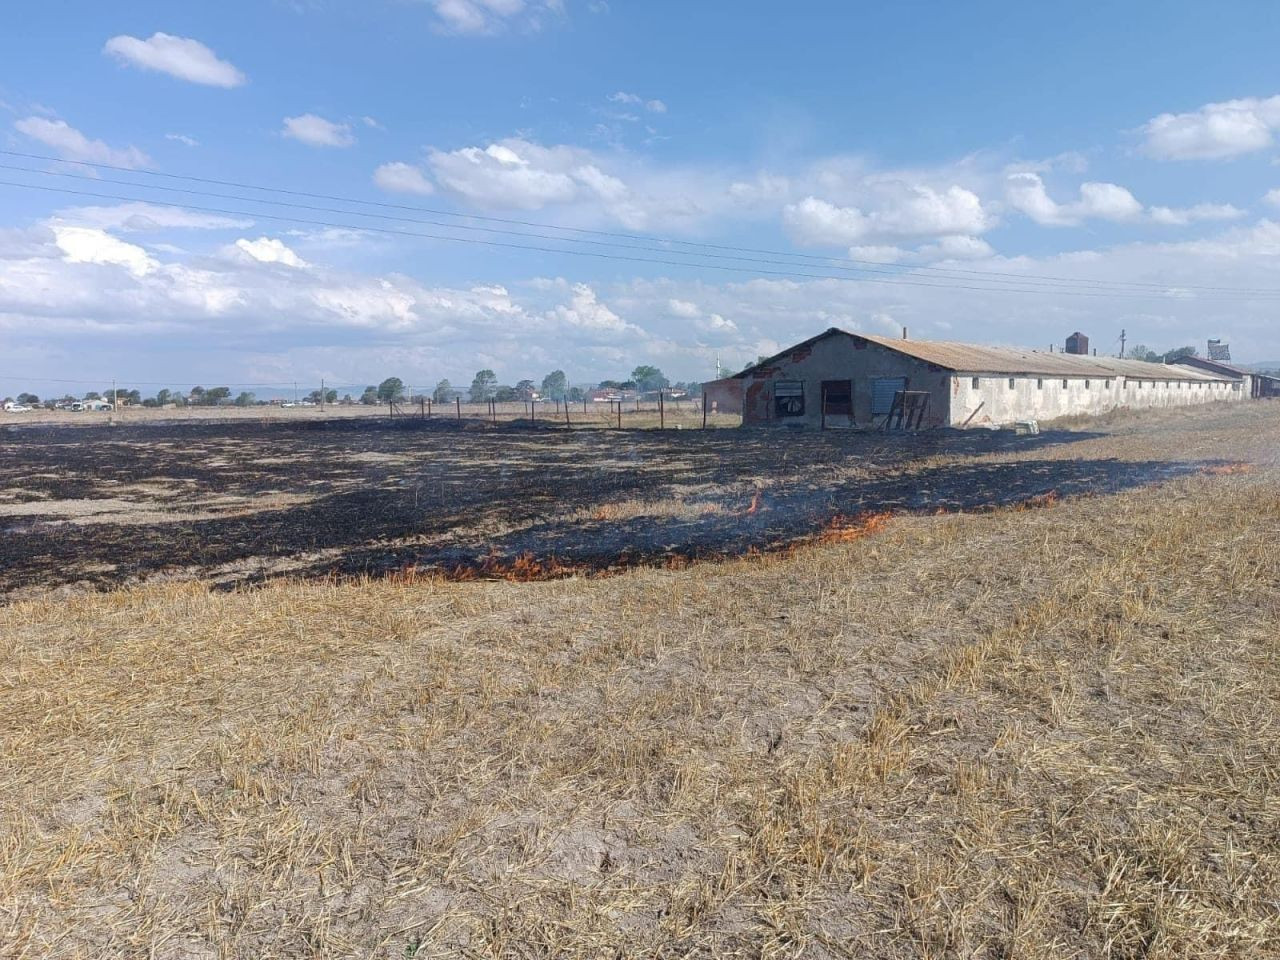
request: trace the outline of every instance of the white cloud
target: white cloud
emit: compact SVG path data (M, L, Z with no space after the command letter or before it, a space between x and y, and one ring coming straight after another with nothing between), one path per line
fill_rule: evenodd
M599 300L595 291L586 284L579 283L572 286L572 296L569 304L558 305L547 314L548 318L565 325L595 331L624 332L631 326Z
M121 149L113 148L100 140L92 140L64 121L32 116L15 122L14 126L19 132L52 148L63 158L92 163L101 163L133 169L149 166L151 161L145 153L132 146Z
M57 245L63 253L67 262L77 264L115 265L123 267L136 276L141 276L156 270L157 264L143 248L120 240L101 230L84 227L64 226L54 226L54 232Z
M1239 219L1245 216L1245 211L1228 204L1201 203L1185 208L1173 208L1162 206L1157 206L1150 208L1149 214L1152 221L1163 225L1186 225L1194 222L1207 221L1226 221Z
M429 0L437 19L437 29L445 33L478 35L493 34L514 23L518 22L534 30L538 29L547 15L564 15L563 0Z
M71 225L90 226L100 230L117 230L123 232L154 232L170 229L216 230L221 229L243 229L253 224L252 220L203 213L178 207L140 202L129 202L111 206L87 206L62 209L54 215L53 222Z
M728 186L728 194L734 201L746 206L777 204L789 198L791 189L790 180L782 176L760 172L753 181L735 181Z
M984 259L994 256L995 252L989 243L979 237L957 235L940 238L937 243L916 250L917 257L923 260L971 260Z
M547 148L519 139L511 139L482 148L470 147L450 152L431 151L429 159L436 181L449 190L483 206L535 210L551 204L572 202L586 186L571 173L588 159L585 152L566 146Z
M1263 198L1264 202L1276 207L1280 207L1280 188L1275 188L1268 191Z
M435 192L434 186L418 167L402 162L391 162L380 165L373 174L373 181L379 188L389 192L428 195Z
M941 190L925 185L887 182L877 185L877 206L867 211L859 207L843 207L813 196L785 207L783 213L785 225L799 242L812 244L852 244L862 240L979 234L990 228L993 222L975 193L956 184Z
M317 115L309 114L285 118L281 134L311 146L324 147L348 147L356 142L348 124L335 123Z
M647 99L633 93L624 91L619 91L608 96L609 102L641 107L650 113L663 114L667 113L667 106L665 102L659 99Z
M695 326L703 333L713 335L727 336L738 333L738 327L734 322L717 313L711 313L696 319Z
M199 141L187 135L175 133L165 133L165 139L181 143L186 146L191 147L195 147L199 146Z
M276 238L262 237L254 241L244 238L237 239L234 245L235 249L260 263L280 264L296 268L307 267L306 262L284 243Z
M1201 159L1223 159L1261 150L1271 145L1274 132L1280 128L1280 95L1267 98L1247 98L1207 104L1192 112L1177 114L1165 113L1154 118L1143 126L1146 152L1157 159L1166 160Z
M1143 206L1127 189L1111 183L1087 182L1080 185L1079 200L1061 205L1049 196L1042 179L1034 172L1013 173L1006 179L1006 199L1010 206L1020 211L1041 225L1054 226L1077 225L1087 219L1100 219L1118 222L1136 220L1142 216Z
M727 283L651 277L602 285L564 280L478 284L467 287L428 286L401 274L355 272L323 263L330 249L307 247L307 269L287 266L299 253L272 237L242 237L243 243L202 256L138 246L91 227L62 223L0 232L0 331L15 355L38 349L40 357L64 357L59 376L93 376L112 351L127 351L138 368L199 373L223 380L362 379L394 373L412 383L467 379L477 366L492 366L507 383L561 367L575 380L624 375L639 361L654 362L674 379L711 378L717 357L733 370L754 357L832 326L881 332L907 325L915 336L1043 346L1081 328L1105 351L1122 326L1154 346L1198 342L1208 335L1228 337L1243 360L1280 354L1280 338L1267 300L1221 303L1205 298L1062 298L1052 288L1030 295L940 287L848 280L749 279ZM1040 258L987 256L967 261L967 270L1105 280L1250 288L1270 285L1280 258L1280 223L1266 220L1192 242L1135 244ZM939 253L959 256L982 241L955 235L932 243ZM906 253L902 269L909 274L919 250ZM229 340L237 344L234 353L216 349Z
M1109 183L1086 182L1080 186L1078 200L1064 204L1051 199L1040 176L1030 172L1011 173L1006 180L1006 199L1010 206L1022 212L1039 224L1049 226L1076 226L1091 218L1118 222L1133 222L1145 219L1157 224L1178 226L1205 221L1225 221L1242 218L1245 212L1229 204L1202 203L1182 208L1155 206L1147 209L1125 188Z
M876 263L891 264L899 262L909 256L909 251L895 245L860 245L849 248L849 257L858 261L870 261Z
M144 69L165 73L180 79L199 84L227 88L243 85L246 81L245 75L229 62L220 59L208 47L196 40L157 32L146 40L126 35L114 36L104 45L103 52L113 56L122 62Z

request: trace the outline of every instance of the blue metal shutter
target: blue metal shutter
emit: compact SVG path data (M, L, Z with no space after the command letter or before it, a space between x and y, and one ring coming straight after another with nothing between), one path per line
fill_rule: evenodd
M890 412L895 394L906 389L906 378L878 378L872 380L872 415L884 415Z

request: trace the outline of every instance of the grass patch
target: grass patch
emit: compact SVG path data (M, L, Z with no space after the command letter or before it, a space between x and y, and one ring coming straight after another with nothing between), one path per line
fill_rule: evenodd
M789 553L604 579L532 583L274 583L257 590L213 594L197 582L19 602L0 609L0 915L12 956L425 957L1259 956L1280 951L1280 806L1276 803L1280 716L1280 484L1272 470L1204 475L1110 496L982 515L906 516Z

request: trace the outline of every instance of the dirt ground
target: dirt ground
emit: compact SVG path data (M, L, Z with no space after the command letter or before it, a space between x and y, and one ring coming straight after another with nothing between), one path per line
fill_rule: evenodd
M209 421L109 427L30 427L0 431L0 592L12 595L71 585L100 587L176 578L205 578L225 585L282 575L362 575L413 570L487 574L508 568L519 558L564 572L665 564L780 547L813 536L836 519L869 513L974 510L1043 498L1112 492L1200 470L1225 456L1266 457L1255 437L1277 415L1274 405L1258 404L1119 417L1026 436L990 431L936 432L907 437L841 432L780 435L762 431L581 430L450 421L322 420L311 422Z
M466 492L492 475L520 485L491 521L513 526L563 510L559 525L739 518L762 483L761 517L799 486L826 509L862 506L868 487L909 504L1053 488L1065 495L978 513L903 513L800 548L684 567L531 583L407 578L273 580L250 589L212 590L203 580L35 596L0 605L0 956L19 958L790 958L1248 958L1280 956L1280 406L1123 417L1035 440L975 436L972 448L864 438L737 438L747 455L707 438L428 434L179 435L162 447L126 437L65 438L24 447L24 483L62 503L97 496L102 480L118 480L96 522L69 507L45 515L86 550L103 529L117 557L140 531L235 519L124 524L128 502L158 500L121 488L163 476L177 511L245 510L212 498L327 492L279 511L320 525L344 514L292 512L370 489L406 503L405 483L438 463L465 471L452 508L477 523ZM649 492L696 485L683 502L631 498L638 473Z

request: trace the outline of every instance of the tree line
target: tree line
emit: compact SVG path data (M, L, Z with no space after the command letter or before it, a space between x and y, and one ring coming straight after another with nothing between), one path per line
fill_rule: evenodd
M482 369L476 373L468 389L458 390L447 379L441 379L430 393L411 396L402 378L391 376L376 385L368 385L356 398L331 388L310 390L301 400L307 405L336 404L384 405L395 402L430 398L436 404L452 403L460 397L470 403L527 401L539 398L561 402L582 402L588 393L583 387L569 385L566 373L559 369L550 372L538 383L531 379L521 379L513 385L501 384L492 369ZM70 395L42 400L35 393L25 392L14 398L19 403L31 406L43 405L50 408L82 401L103 401L150 408L234 405L244 407L267 404L250 391L242 391L234 396L231 387L221 386L208 388L198 385L188 390L164 388L147 397L137 388L119 387L87 392L81 397ZM638 365L625 380L608 379L599 382L598 387L610 390L650 393L667 388L680 388L692 396L700 395L701 386L698 382L671 383L659 368L651 365Z

